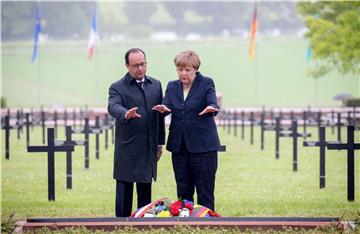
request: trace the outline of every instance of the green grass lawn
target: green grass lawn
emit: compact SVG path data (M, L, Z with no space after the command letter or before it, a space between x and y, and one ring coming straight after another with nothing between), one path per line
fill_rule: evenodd
M14 42L2 44L2 96L7 97L9 107L40 107L39 90L41 90L42 103L46 106L82 106L86 104L92 107L102 107L106 106L109 85L124 75L126 71L124 64L124 54L130 47L141 47L147 52L148 68L148 74L161 80L165 90L167 82L178 78L172 61L176 54L182 50L191 49L197 52L200 56L202 63L200 71L214 79L217 91L222 94L224 106L272 106L289 107L315 105L332 106L342 104L332 99L337 93L348 93L359 97L360 89L359 79L353 75L343 76L337 73L333 72L317 81L307 76L307 69L316 63L306 63L306 49L309 43L302 38L288 37L272 38L258 37L256 48L256 57L253 63L248 60L249 39L234 38L222 39L208 39L201 41L154 42L146 41L124 41L116 43L111 43L104 41L98 45L94 61L89 61L87 57L87 41L74 41L56 42L52 41L40 45L40 58L32 65L30 61L33 47L32 42Z
M326 168L326 189L319 190L319 153L317 148L302 148L302 139L299 139L298 172L292 172L292 146L291 139L281 138L280 147L280 158L275 160L274 145L274 132L265 132L265 151L260 151L260 128L255 128L255 144L251 147L249 138L250 129L246 128L246 140L242 141L240 136L236 137L219 128L221 140L227 147L227 153L219 153L219 162L216 180L215 205L217 210L221 215L234 217L247 216L276 216L317 217L321 216L342 217L346 219L354 219L358 218L360 202L359 178L360 174L359 165L359 152L356 152L355 167L356 196L354 202L347 202L347 172L346 152L338 151L327 151ZM115 182L112 178L113 162L113 145L108 150L104 150L104 136L101 136L101 152L100 159L96 161L94 153L95 146L93 136L90 148L90 169L84 170L84 151L83 147L77 147L73 155L73 190L66 190L66 176L65 153L56 153L56 202L47 202L47 154L27 153L25 146L25 135L18 141L14 130L11 135L11 153L10 160L5 160L4 144L1 144L2 150L1 156L2 186L1 211L3 219L13 214L15 219L21 219L31 217L114 217ZM175 183L173 174L170 154L166 150L159 163L158 180L153 186L153 199L164 197L176 199ZM32 134L32 145L41 145L41 128L36 128ZM337 135L331 135L329 128L327 140L335 140ZM317 139L316 128L311 128L313 135L312 139ZM63 128L59 129L59 138L62 138ZM358 131L356 138L358 143L360 136ZM342 137L346 136L344 127Z

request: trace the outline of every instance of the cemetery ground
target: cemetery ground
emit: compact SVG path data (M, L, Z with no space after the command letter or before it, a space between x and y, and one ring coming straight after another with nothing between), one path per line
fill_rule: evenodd
M302 138L298 138L298 172L292 172L292 138L281 138L280 143L280 158L275 160L275 141L273 133L265 133L265 150L260 151L260 128L256 127L254 133L254 145L250 144L250 128L246 126L244 142L239 135L235 137L219 126L218 129L221 141L227 148L227 152L219 154L218 170L216 177L215 200L216 211L225 217L337 217L343 220L359 220L360 202L359 180L360 176L359 162L359 152L355 150L355 202L347 202L347 160L345 151L330 150L326 151L326 188L319 190L319 149L315 147L302 147ZM100 135L100 159L95 159L95 147L94 136L90 136L90 169L84 169L84 147L77 147L73 153L73 190L66 190L66 154L61 152L55 154L55 173L56 201L49 202L47 194L47 158L46 153L26 153L25 134L18 141L14 130L11 134L10 160L5 159L4 143L1 144L2 197L1 202L2 224L6 223L11 215L13 220L40 217L114 217L115 184L112 178L113 164L113 145L105 151L104 144L104 136ZM176 190L171 161L170 153L165 150L158 167L158 180L153 185L152 200L168 196L171 200L176 200ZM31 145L41 145L41 127L35 127L31 139ZM317 128L309 127L313 136L307 140L317 140ZM327 130L326 140L336 140L336 135ZM58 130L58 139L64 139L64 130L61 126ZM355 141L359 143L360 131L355 131ZM342 136L346 137L346 128L342 128ZM137 203L134 196L133 207ZM5 140L3 131L1 140Z

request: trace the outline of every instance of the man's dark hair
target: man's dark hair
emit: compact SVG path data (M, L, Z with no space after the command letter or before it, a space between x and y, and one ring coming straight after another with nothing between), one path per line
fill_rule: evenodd
M130 49L126 52L125 57L125 62L127 66L129 63L129 55L132 53L140 52L143 53L143 54L145 58L146 61L146 56L144 51L142 49L138 48L134 48Z

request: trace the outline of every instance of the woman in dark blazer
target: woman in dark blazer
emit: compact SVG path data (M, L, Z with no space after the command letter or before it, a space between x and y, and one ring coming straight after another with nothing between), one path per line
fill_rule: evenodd
M214 211L214 198L215 176L217 168L217 152L220 148L220 143L215 122L214 117L218 112L218 108L214 83L212 79L204 76L198 71L200 64L199 56L194 51L184 51L175 56L174 60L178 74L179 79L168 83L164 99L162 105L156 105L153 109L163 113L171 113L171 120L168 139L166 148L172 153L172 161L177 187L177 194L179 198L194 201L194 193L196 188L198 203Z

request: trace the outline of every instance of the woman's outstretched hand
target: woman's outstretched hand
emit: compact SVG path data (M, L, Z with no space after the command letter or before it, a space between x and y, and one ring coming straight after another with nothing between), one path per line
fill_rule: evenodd
M155 110L161 113L162 114L165 112L171 112L171 110L164 105L157 105L153 107L152 110Z
M205 114L210 113L218 112L220 110L212 106L207 106L203 111L199 113L200 116Z

